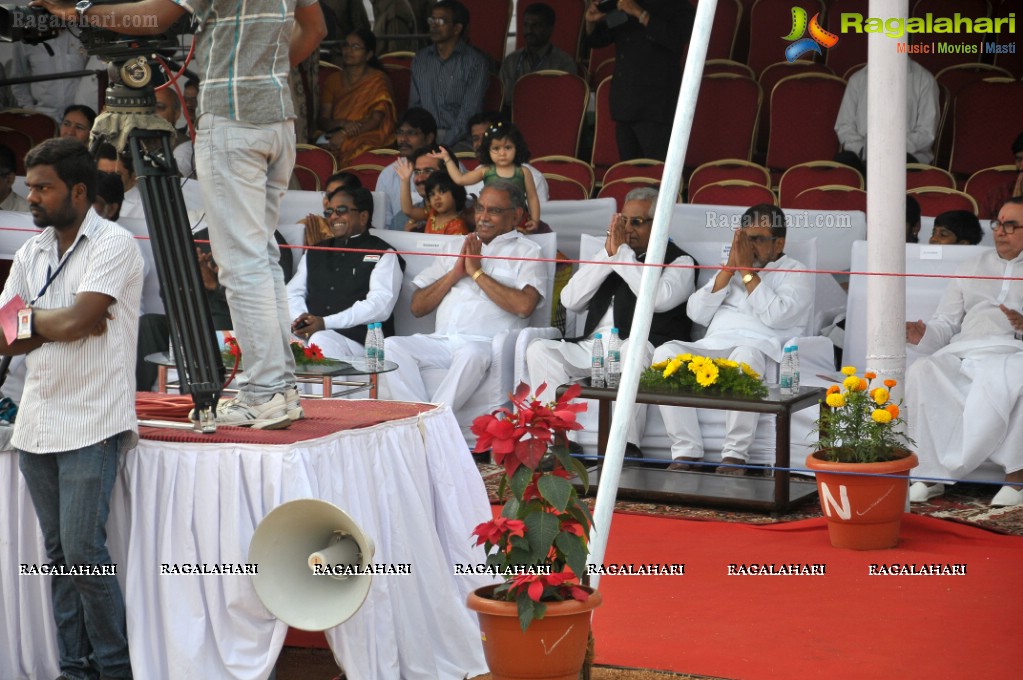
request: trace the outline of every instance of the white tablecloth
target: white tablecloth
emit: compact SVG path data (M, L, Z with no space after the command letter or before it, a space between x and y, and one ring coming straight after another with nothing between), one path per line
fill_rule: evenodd
M445 406L413 417L286 446L184 444L144 441L127 456L113 495L108 539L125 591L131 657L137 678L176 680L196 677L249 680L268 677L282 646L287 627L270 615L255 595L249 576L160 575L161 563L246 563L249 541L260 520L279 503L309 496L331 501L349 513L376 542L376 564L411 564L412 575L375 575L367 602L348 622L326 633L338 661L352 680L458 679L486 672L476 618L464 606L467 592L489 582L486 577L453 576L453 565L485 563L483 550L471 546L470 529L491 516L486 494L456 422ZM34 512L12 452L0 453L0 617L0 679L53 678L59 673L47 577L17 575L17 563L46 563Z

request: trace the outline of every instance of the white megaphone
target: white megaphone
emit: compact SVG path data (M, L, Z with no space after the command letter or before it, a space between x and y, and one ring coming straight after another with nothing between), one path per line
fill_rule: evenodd
M258 597L270 612L293 628L312 631L324 630L341 624L356 613L368 596L372 574L360 573L372 564L375 548L372 541L349 515L331 503L315 499L301 499L285 503L272 510L259 524L250 543L248 563L258 565L258 572L251 577Z

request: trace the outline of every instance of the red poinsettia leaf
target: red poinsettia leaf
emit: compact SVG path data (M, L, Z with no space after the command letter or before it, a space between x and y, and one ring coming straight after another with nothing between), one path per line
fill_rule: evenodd
M581 587L573 586L570 591L571 595L575 600L580 601L586 601L589 597L589 593Z
M556 408L561 409L569 402L578 397L581 392L581 385L578 383L574 383L558 398Z
M547 444L541 440L535 439L528 439L517 442L515 446L515 455L521 463L531 469L535 469L539 463L547 449Z
M539 603L543 593L544 587L540 580L534 580L529 584L528 591L529 598Z

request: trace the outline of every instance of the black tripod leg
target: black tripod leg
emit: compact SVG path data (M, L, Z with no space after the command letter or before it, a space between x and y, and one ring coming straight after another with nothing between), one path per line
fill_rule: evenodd
M192 397L197 417L196 429L206 433L216 431L215 415L225 373L207 297L200 276L194 243L170 145L170 132L136 129L130 133L129 140L135 171L148 225L163 298L169 320L176 363L181 385Z

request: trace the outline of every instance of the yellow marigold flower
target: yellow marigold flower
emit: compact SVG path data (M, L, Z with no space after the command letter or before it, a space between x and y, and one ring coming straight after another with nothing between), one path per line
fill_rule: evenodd
M715 383L719 374L718 368L712 363L708 363L701 367L696 373L696 379L699 384L704 387L707 387Z
M667 367L670 360L666 359L665 360L651 364L651 368L655 370L661 370Z
M889 389L893 388L897 385L897 381L893 379L888 379L884 380L884 385Z
M837 385L832 385L828 387L827 392L828 395L833 394L839 392L841 388Z
M878 375L874 372L865 372L864 377L868 380L874 380L877 376Z
M876 388L873 392L872 398L877 405L882 406L887 402L889 397L889 393L887 389L883 388Z
M687 363L693 360L694 356L690 353L685 353L677 356L683 363Z
M826 397L826 404L832 408L840 408L846 405L846 400L844 395L838 391L833 393L829 393Z
M842 373L848 376L853 376L856 372L856 368L852 366L846 366L841 369Z
M899 406L893 403L884 407L886 411L890 414L892 419L898 418L900 413Z
M669 361L663 372L663 377L667 378L674 374L681 366L683 362L676 358Z
M741 370L748 376L755 379L759 380L761 376L743 361L740 365Z
M854 391L858 387L860 379L854 375L851 375L845 379L842 384L847 390Z
M891 414L888 410L884 409L874 409L871 414L872 419L876 422L884 424L891 422L892 418Z

